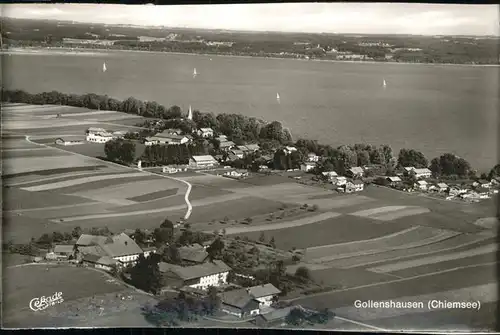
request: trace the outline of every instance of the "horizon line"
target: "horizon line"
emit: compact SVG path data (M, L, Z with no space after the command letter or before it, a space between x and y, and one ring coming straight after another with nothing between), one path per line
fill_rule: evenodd
M158 25L144 25L121 23L117 23L111 24L99 22L86 22L75 20L42 19L30 18L8 17L4 17L3 19L34 21L65 22L65 23L91 25L116 26L133 27L142 29L146 28L165 29L178 29L193 30L214 31L218 31L242 33L263 33L286 34L297 34L320 35L351 35L374 36L403 36L426 37L471 37L494 38L500 38L500 31L498 35L484 35L450 34L417 34L379 33L372 33L350 32L341 33L337 32L318 32L296 31L257 30L234 29L214 28L172 26Z

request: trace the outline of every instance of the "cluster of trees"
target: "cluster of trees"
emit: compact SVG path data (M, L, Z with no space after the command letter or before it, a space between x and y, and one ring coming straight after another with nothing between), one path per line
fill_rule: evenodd
M191 145L183 144L181 145L157 145L147 146L144 151L143 155L141 157L145 162L149 162L157 164L188 164L189 158L193 155L201 155L208 154L211 150L209 146L197 145L195 144Z
M335 315L332 311L328 309L324 309L318 312L307 311L299 307L291 310L290 313L286 316L285 321L288 325L299 326L306 324L324 324L335 317Z
M450 153L446 153L432 160L429 169L437 176L447 176L470 177L474 177L476 173L471 167L471 165L466 160L455 155Z
M77 239L83 234L95 235L102 236L111 236L114 234L106 227L99 228L97 227L87 228L83 229L78 226L73 229L71 233L66 232L54 231L50 234L51 233L45 233L38 238L32 238L31 242L36 244L40 246L50 247L52 244L56 243L69 242L73 240Z
M135 160L135 156L136 146L132 141L124 139L119 138L113 139L105 143L104 150L107 159L114 162L118 162L127 164L131 164Z
M145 257L142 253L138 259L136 265L130 269L130 279L132 284L136 287L147 292L155 294L159 293L163 285L162 282L162 276L158 266L159 260L159 256L153 253L150 257Z
M154 306L147 305L143 308L142 312L146 319L157 326L179 326L181 322L189 322L194 321L201 317L208 315L212 315L220 308L221 300L217 294L217 290L213 287L209 287L207 296L203 298L197 298L180 293L176 298L166 299L159 302Z

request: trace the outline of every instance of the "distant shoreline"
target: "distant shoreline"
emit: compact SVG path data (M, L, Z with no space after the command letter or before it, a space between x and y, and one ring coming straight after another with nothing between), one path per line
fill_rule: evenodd
M235 55L213 54L180 52L158 51L152 51L128 49L106 49L98 48L89 50L85 48L78 48L56 47L51 48L35 47L18 47L14 48L0 50L0 55L18 54L45 55L86 55L90 56L101 55L108 53L119 52L133 52L153 54L191 55L192 56L221 57L256 59L290 60L310 62L327 62L338 63L361 64L375 64L398 65L419 65L442 66L485 67L500 67L500 64L472 64L438 63L421 63L403 62L369 61L340 60L320 59L305 59L286 57L251 56L243 55Z

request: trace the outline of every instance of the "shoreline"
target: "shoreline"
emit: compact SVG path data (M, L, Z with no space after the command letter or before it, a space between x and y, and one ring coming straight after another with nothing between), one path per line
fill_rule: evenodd
M258 59L287 60L312 62L326 62L337 63L360 64L374 64L397 65L406 65L449 66L476 67L500 67L500 64L467 64L461 63L457 64L453 63L421 63L401 62L379 61L364 61L344 60L322 59L307 59L287 57L237 55L213 54L201 53L177 52L163 51L154 51L127 49L109 49L95 48L97 49L83 48L55 47L46 48L42 47L16 47L9 49L4 49L0 50L0 55L52 55L84 55L93 56L113 53L114 52L133 52L151 54L188 55L193 56L220 57Z

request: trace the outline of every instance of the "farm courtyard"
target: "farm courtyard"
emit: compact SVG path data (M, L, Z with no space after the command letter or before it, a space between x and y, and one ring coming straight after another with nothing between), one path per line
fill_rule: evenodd
M185 198L189 183L192 187L189 197L193 209L189 221L193 230L211 231L224 229L228 237L246 237L257 241L263 234L266 241L274 238L278 249L299 251L302 255L300 264L290 265L287 270L293 272L300 266L306 266L318 282L337 287L336 291L287 298L302 305L314 308L330 307L341 317L386 329L396 329L422 324L421 320L434 329L444 323L449 327L466 326L474 330L491 328L498 312L496 305L497 227L494 200L476 204L462 204L407 194L371 185L359 194L342 195L325 189L299 184L286 177L256 175L240 181L201 172L169 177L113 164L94 158L104 146L74 148L54 145L54 139L63 136L82 136L89 125L124 130L123 118L130 115L97 112L67 107L14 105L5 107L4 132L2 140L4 203L4 240L22 243L53 231L70 232L75 228L107 227L114 232L138 228L154 229L166 217L176 221L187 213ZM355 299L380 301L389 299L400 301L427 301L433 299L481 302L481 310L402 310L358 309L353 306ZM5 290L6 301L15 309L25 307L27 296L9 297L9 292ZM16 267L6 277L8 281L22 276ZM62 119L55 116L63 108L67 108ZM50 273L57 277L58 269L50 269ZM302 210L304 203L315 210ZM78 277L68 272L60 276ZM251 224L242 223L250 217ZM31 312L23 310L25 317Z

